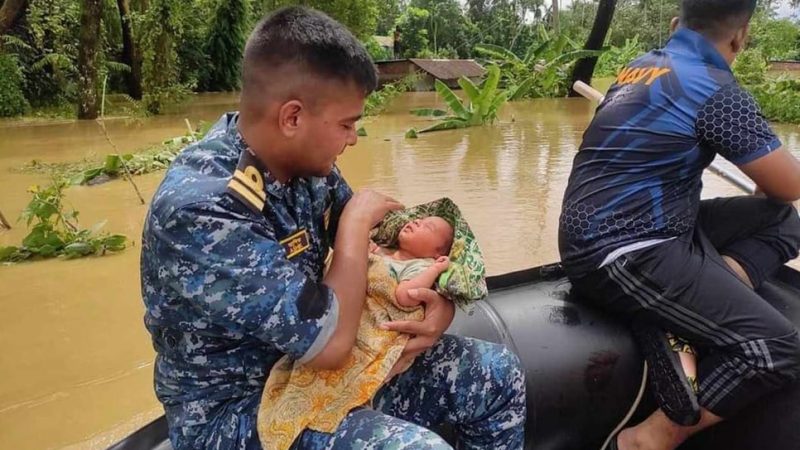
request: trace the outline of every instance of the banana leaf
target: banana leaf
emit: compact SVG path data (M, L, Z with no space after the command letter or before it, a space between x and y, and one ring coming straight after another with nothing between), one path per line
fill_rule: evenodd
M470 127L470 122L459 118L451 118L451 119L440 122L431 126L418 131L419 134L437 131L457 129Z
M593 57L598 57L604 53L608 48L606 48L599 50L576 50L562 54L551 61L545 65L545 68L553 67L554 66L566 62L570 62L576 60Z
M536 81L536 76L530 76L518 84L509 89L507 93L509 101L517 101L523 99L530 92L531 88Z
M411 110L412 114L417 116L424 117L440 117L445 116L449 113L444 110L432 108L419 108Z
M488 71L488 75L482 87L476 111L477 115L473 115L472 120L473 124L479 124L488 113L492 103L495 99L496 93L500 78L500 68L494 65L489 67Z
M519 57L510 50L503 47L491 44L479 44L475 46L475 51L504 62L512 62L520 63L522 62Z
M458 80L458 84L467 95L470 101L470 110L472 110L479 100L480 96L480 92L477 86L468 78L463 76Z
M469 113L461 101L450 88L441 81L437 79L435 83L435 88L438 94L443 98L446 103L455 114L457 116L465 118L465 119L469 117Z

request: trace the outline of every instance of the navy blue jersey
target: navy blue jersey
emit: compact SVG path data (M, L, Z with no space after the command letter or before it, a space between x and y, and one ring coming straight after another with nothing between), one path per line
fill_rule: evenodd
M718 153L737 165L746 164L767 154L781 146L753 98L739 87L726 61L705 37L684 27L674 34L664 49L653 51L634 61L620 73L586 132L579 152L575 158L563 204L559 229L559 245L563 262L570 276L580 276L598 268L608 255L618 249L644 241L677 237L695 226L700 200L702 173Z

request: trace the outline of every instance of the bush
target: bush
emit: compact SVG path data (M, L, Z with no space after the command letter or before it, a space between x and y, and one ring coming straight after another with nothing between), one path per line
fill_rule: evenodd
M373 61L379 61L392 59L392 51L388 49L381 46L374 37L370 37L363 43Z
M626 39L625 45L621 47L612 46L609 50L603 53L599 58L595 72L595 76L606 77L617 76L621 70L638 57L645 53L643 46L640 42L638 35L630 39Z
M786 123L800 123L800 80L787 78L781 78L777 80L771 80L762 84L750 87L751 91L757 100L762 109L762 111L767 118L774 121Z
M28 103L24 96L22 88L23 80L23 76L16 59L13 55L0 55L0 117L9 117L23 114L29 107Z
M733 70L737 78L741 84L748 86L765 83L768 66L767 60L761 51L757 49L748 49L738 56L733 65Z

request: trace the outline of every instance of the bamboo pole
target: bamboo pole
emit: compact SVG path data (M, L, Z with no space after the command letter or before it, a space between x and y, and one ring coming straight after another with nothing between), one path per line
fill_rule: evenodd
M107 75L104 79L103 85L101 105L101 113L97 120L97 122L101 129L106 140L112 147L115 153L119 154L119 150L111 139L107 131L104 121L104 110L106 89ZM138 187L134 181L129 169L124 159L120 154L120 162L124 172L124 176L130 183L133 187L141 205L145 205L145 201Z

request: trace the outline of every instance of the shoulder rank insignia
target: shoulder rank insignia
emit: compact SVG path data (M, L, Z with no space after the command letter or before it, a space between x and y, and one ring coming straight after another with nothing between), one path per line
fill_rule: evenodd
M297 232L283 239L279 242L283 247L288 259L290 259L302 253L310 247L310 243L307 231L302 229Z
M258 212L262 212L265 204L267 195L265 189L263 172L260 165L254 156L249 151L245 150L242 154L241 158L232 178L228 184L228 192L252 209Z

